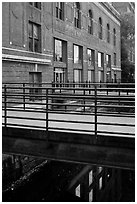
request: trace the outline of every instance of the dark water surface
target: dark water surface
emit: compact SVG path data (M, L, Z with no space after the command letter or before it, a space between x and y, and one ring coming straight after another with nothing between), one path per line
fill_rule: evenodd
M35 172L32 173L29 177L24 180L20 181L20 184L16 186L16 185L8 190L3 192L2 201L5 202L45 202L60 202L58 201L67 202L72 202L70 201L76 202L85 201L67 192L67 188L72 179L77 175L84 166L84 165L70 163L50 161L45 164ZM132 203L135 199L135 195L134 176L134 172L123 170L122 171L122 192L121 201L125 202L127 201Z

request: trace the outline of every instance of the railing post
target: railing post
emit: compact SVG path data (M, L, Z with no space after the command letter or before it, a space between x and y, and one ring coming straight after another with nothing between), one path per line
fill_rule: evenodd
M75 95L75 81L73 81L72 85L73 83L73 88L74 88L73 92Z
M95 92L94 90L95 96L95 134L97 140L97 88L95 84Z
M62 85L61 87L61 82L59 82L59 86L60 92L61 94L61 89Z
M83 106L84 109L83 110L85 113L85 94L86 96L85 91L85 87L83 90L84 101L83 99L84 104L84 108Z
M90 80L89 83L89 94L91 94L91 92L90 87L91 89Z
M23 83L23 105L25 111L25 83Z
M46 127L47 139L48 141L48 88L46 88Z
M120 88L119 91L119 101L118 105L120 106ZM118 108L118 112L120 113L120 108ZM119 88L121 87L119 86L118 86Z
M4 87L4 117L5 115L4 119L5 121L4 122L6 128L7 126L7 98L6 93L7 95L7 88L5 84Z

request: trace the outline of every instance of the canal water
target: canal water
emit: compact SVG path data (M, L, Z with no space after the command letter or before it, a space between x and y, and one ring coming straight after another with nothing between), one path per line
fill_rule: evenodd
M18 185L14 185L8 189L3 192L2 201L5 202L78 202L85 201L71 194L67 191L67 188L73 178L79 173L81 169L83 169L84 165L78 164L61 162L57 161L49 161L42 166L36 171L32 172L30 176L26 177L26 179L20 179L20 184L18 181ZM121 202L134 202L135 196L134 176L134 172L132 171L122 170L122 191Z
M82 201L77 197L72 195L68 192L67 191L67 187L70 182L74 176L85 166L76 164L78 165L72 163L56 162L50 161L40 167L38 171L32 173L28 178L23 181L20 180L20 184L16 185L15 185L6 191L3 192L2 201L5 202L40 202L44 201L49 202L64 201Z

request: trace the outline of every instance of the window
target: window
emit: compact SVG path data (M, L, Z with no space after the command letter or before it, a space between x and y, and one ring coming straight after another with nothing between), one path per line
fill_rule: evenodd
M89 202L93 202L93 189L91 189L91 191L89 193Z
M92 169L89 173L89 187L93 182L93 171Z
M56 2L56 18L61 19L59 20L64 20L64 3L62 2Z
M36 23L29 22L29 51L36 52L40 52L41 45L40 36L40 25L34 24Z
M40 87L42 86L42 73L40 72L29 72L29 81L31 88L29 92L30 94L30 100L41 100L42 90Z
M104 57L103 53L98 52L98 67L101 67L99 68L104 67L104 62L103 57Z
M94 50L88 49L87 48L88 60L88 66L93 66L94 68L95 58L95 54Z
M30 2L28 3L36 8L41 9L41 3L39 2Z
M111 68L111 55L106 55L106 66L107 68Z
M62 63L62 41L58 40L55 39L55 61L61 61Z
M60 62L66 62L67 52L67 43L66 42L61 40L55 39L54 44L54 60Z
M114 53L114 64L116 67L117 62L116 64L116 53Z
M54 83L55 81L57 88L59 85L59 83L65 83L65 82L66 77L65 79L66 75L65 72L66 74L65 69L66 68L54 68Z
M92 11L90 9L88 14L89 16L88 28L88 32L89 34L93 34L93 20Z
M100 16L98 26L98 31L99 39L102 39L102 20Z
M82 70L80 69L74 69L74 82L79 83L83 82L82 81Z
M116 31L114 27L113 32L113 43L115 47L116 45Z
M75 195L79 197L80 197L80 183L75 190Z
M103 186L103 178L101 176L99 179L99 190L101 190Z
M80 3L79 2L75 2L74 5L74 26L77 28L81 28L81 23L80 10Z
M88 82L93 82L91 83L95 82L95 74L94 70L88 70Z
M82 47L77 45L74 45L74 63L79 64L83 63L82 62L82 53L83 55L82 51Z
M108 23L107 26L107 42L110 43L110 27Z

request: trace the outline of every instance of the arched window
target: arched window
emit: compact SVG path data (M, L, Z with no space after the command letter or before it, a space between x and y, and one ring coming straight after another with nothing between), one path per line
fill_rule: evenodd
M107 26L107 42L110 43L110 27L108 23Z
M93 11L89 10L88 15L89 19L88 24L88 32L89 34L93 34L93 17L92 12Z
M81 22L80 9L80 3L79 2L75 2L74 5L74 26L78 28L81 28Z
M116 31L114 27L113 32L113 43L115 47L116 44Z
M98 24L98 34L100 39L102 39L103 36L101 35L103 34L102 31L102 20L100 16Z

